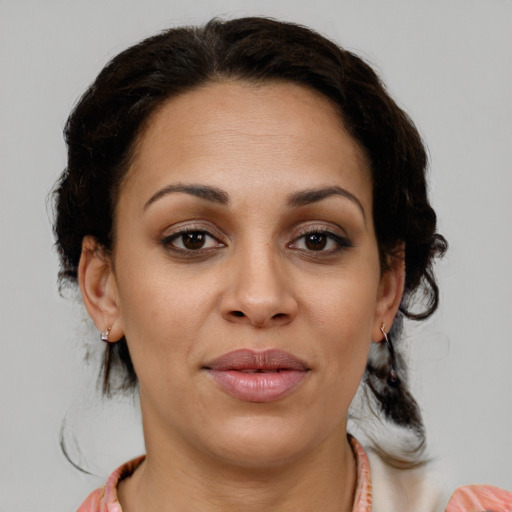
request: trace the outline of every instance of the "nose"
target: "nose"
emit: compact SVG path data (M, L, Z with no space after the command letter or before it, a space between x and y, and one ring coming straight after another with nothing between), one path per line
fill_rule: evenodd
M293 293L293 284L280 264L277 257L269 249L256 252L237 258L230 270L229 283L221 301L221 314L224 319L233 323L250 325L261 328L286 325L293 321L298 311L298 305Z

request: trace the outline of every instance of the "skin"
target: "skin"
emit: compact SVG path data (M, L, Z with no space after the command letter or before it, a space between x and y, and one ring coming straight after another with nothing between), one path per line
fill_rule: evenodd
M403 292L403 262L393 260L388 271L382 273L372 218L372 186L369 166L363 152L344 128L335 107L322 96L292 83L251 84L240 82L211 83L170 100L155 113L137 144L134 159L122 186L116 210L114 251L108 257L90 236L84 239L79 275L84 302L99 331L111 325L110 341L115 341L125 334L140 384L140 396L147 453L146 462L118 489L123 511L188 511L193 496L193 510L351 511L356 480L354 459L346 437L347 411L364 372L370 343L382 340L381 325L391 326ZM307 363L310 370L298 387L287 396L269 404L242 401L223 392L202 369L206 362L240 347L258 351L273 348L287 351ZM162 191L174 186L207 186L222 190L230 200L226 205L183 191ZM304 204L290 204L290 197L300 191L335 187L344 191ZM187 250L179 230L187 229L203 234L204 245Z

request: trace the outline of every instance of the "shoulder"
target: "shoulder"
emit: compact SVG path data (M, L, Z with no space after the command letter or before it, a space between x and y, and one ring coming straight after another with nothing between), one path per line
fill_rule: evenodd
M399 469L391 466L384 461L374 452L368 449L368 458L370 463L373 500L373 512L443 512L448 497L444 490L443 484L440 478L426 466L410 469Z
M117 493L117 488L120 481L131 476L140 464L144 461L145 457L141 456L124 464L112 473L107 480L105 487L97 489L91 493L82 505L78 508L77 512L122 512L121 506L118 500Z
M445 512L484 512L488 511L497 512L512 512L512 493L492 486L484 485L471 485L458 488L451 497Z
M368 458L370 462L373 500L372 512L508 512L512 512L512 493L492 486L484 485L474 485L459 487L450 497L446 492L442 481L439 475L425 467L404 470L394 468L385 463L377 454L368 451Z
M77 512L106 512L107 510L103 504L105 503L105 488L97 489L91 493L78 509Z

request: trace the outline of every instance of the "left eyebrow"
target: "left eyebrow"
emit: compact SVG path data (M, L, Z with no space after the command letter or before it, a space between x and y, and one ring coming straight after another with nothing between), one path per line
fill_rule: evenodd
M307 189L293 193L288 198L288 205L294 207L303 206L320 201L331 196L336 195L346 198L358 206L364 218L366 219L365 210L360 200L353 194L347 190L338 186L327 187L314 189Z

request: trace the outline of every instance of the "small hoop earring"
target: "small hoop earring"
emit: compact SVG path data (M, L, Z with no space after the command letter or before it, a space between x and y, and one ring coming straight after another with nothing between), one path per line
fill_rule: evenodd
M111 331L111 327L107 327L101 332L100 337L101 341L108 343L110 342L109 337Z
M384 324L382 324L380 328L387 346L389 359L389 372L387 382L390 386L397 386L399 382L398 376L396 371L395 362L395 352L390 338L388 334L386 333Z

